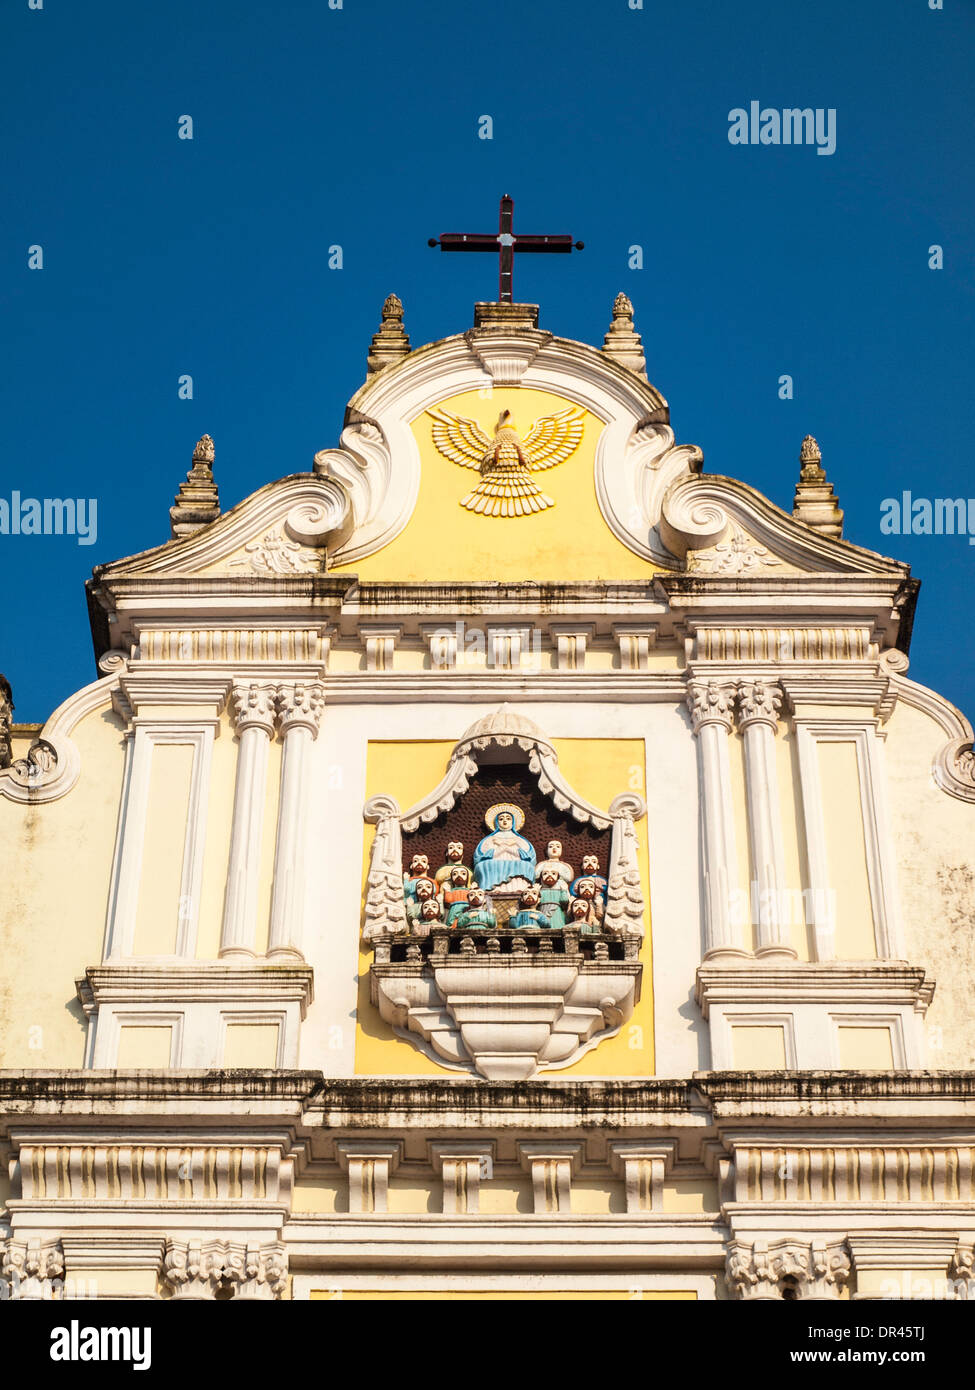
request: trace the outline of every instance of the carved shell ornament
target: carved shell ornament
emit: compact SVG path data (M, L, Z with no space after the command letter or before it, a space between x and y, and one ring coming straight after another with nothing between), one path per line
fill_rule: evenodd
M466 509L485 516L520 516L533 514L555 506L554 500L542 492L531 476L532 472L559 466L575 452L583 436L585 411L579 407L570 408L536 420L522 440L507 409L500 414L492 440L474 420L436 409L427 412L432 421L432 440L441 455L459 466L479 470L482 479L459 503Z

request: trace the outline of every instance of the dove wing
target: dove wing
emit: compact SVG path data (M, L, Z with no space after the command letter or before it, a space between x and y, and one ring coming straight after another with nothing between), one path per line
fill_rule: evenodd
M434 444L442 454L457 465L477 469L492 446L492 441L481 429L476 422L468 418L455 416L440 410L429 410L428 414L432 421L432 435Z
M579 407L571 407L553 415L541 418L534 423L524 440L524 448L532 470L547 469L563 463L579 445L583 436L585 410Z

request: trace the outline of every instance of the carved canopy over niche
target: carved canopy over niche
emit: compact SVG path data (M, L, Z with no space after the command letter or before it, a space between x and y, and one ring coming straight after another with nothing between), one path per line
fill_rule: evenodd
M617 797L606 812L582 799L562 778L553 746L531 721L504 706L470 728L453 750L443 782L403 815L392 797L376 796L366 804L365 817L377 826L368 880L364 935L376 951L371 973L371 999L393 1028L439 1062L494 1078L522 1079L548 1067L564 1066L622 1025L639 997L644 902L633 822L646 812L642 798L629 792ZM461 841L471 889L485 878L473 855L492 827L491 809L513 808L520 839L536 856L523 862L519 888L508 881L488 884L484 918L466 917L466 901L452 907L442 885L432 917L420 918L412 885L405 889L414 855L427 855L430 880L445 862L448 843ZM523 900L520 893L536 879L552 839L561 842L561 858L573 871L559 879L560 904L545 915L545 905ZM570 909L587 891L576 887L586 855L597 860L598 898L586 917L573 918Z

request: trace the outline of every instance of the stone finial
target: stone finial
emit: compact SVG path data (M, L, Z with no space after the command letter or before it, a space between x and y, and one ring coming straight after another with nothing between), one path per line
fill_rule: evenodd
M604 338L603 352L630 370L642 376L646 377L646 362L642 347L641 336L635 331L632 302L625 293L619 292L614 302L610 327Z
M833 487L827 480L825 471L821 464L822 455L816 439L808 434L802 441L800 452L800 477L795 492L793 510L794 517L825 535L838 539L842 537L843 513L839 506Z
M177 538L193 533L220 515L218 489L213 476L214 440L206 433L196 444L186 482L181 484L173 506L170 510L172 537Z
M380 329L372 338L367 361L367 371L371 374L392 363L400 360L411 352L410 342L403 323L404 311L402 302L396 294L389 294L382 307Z
M0 674L0 770L11 765L11 731L12 715L14 707L10 683L4 676Z

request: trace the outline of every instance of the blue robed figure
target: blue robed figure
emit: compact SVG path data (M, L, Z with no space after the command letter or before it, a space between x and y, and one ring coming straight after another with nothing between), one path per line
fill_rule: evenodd
M524 823L524 813L516 806L505 804L491 807L485 815L485 824L494 830L479 842L473 856L473 868L478 884L488 892L514 879L521 879L530 884L535 876L536 852L530 842L518 832Z

